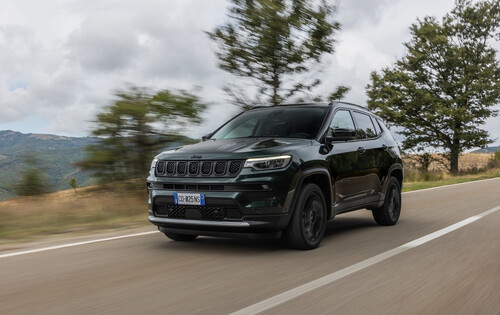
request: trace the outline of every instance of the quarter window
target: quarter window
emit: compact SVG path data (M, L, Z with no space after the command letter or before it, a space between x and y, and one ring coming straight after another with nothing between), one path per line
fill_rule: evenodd
M374 125L375 129L377 135L380 135L382 132L381 128L377 120L378 119L376 119L372 117L372 121Z

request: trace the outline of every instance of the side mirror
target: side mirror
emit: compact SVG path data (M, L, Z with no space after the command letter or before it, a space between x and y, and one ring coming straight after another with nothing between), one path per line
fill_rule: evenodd
M326 137L326 142L331 143L329 142L338 141L347 141L355 139L355 130L343 128L337 128L332 130L331 130Z
M212 133L211 133L204 135L201 137L202 141L205 141L209 139L212 135Z

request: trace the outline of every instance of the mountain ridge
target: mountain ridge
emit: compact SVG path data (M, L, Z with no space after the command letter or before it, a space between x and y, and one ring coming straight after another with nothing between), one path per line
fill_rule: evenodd
M500 145L498 146L488 147L480 149L473 151L475 153L494 153L495 151L499 151L500 153Z
M81 170L74 164L86 158L85 146L97 143L97 138L93 137L69 137L50 134L32 133L25 134L17 131L9 130L0 130L0 201L14 197L13 187L19 179L19 175L26 166L26 159L29 157L35 158L38 166L46 174L47 180L47 184L55 191L69 188L68 181L72 175L76 178L80 186L86 186L92 184L90 172Z

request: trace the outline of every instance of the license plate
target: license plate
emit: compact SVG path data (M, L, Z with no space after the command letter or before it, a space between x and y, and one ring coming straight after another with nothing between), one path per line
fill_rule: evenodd
M174 202L175 204L184 205L205 205L205 198L204 194L184 193L174 193Z

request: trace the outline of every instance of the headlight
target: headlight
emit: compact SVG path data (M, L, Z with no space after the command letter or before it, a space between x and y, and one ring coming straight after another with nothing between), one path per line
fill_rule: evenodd
M155 171L156 165L158 161L158 160L156 157L152 162L150 167L149 174L150 176L154 176L155 175Z
M156 158L154 159L153 160L151 164L151 168L155 168L158 161L158 159Z
M250 167L256 170L265 170L278 169L286 167L289 163L291 159L291 155L283 155L279 156L260 158L251 158L246 160L244 167Z

